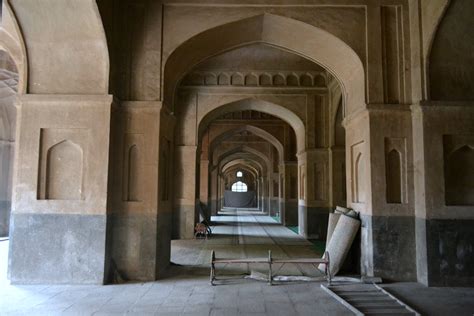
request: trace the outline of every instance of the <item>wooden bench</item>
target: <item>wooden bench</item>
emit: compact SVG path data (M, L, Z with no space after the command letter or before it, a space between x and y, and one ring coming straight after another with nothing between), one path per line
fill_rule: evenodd
M269 285L273 285L272 264L285 264L289 263L296 264L325 264L325 273L327 280L328 284L331 285L330 261L329 254L326 250L323 258L305 258L273 259L271 250L268 251L268 257L264 258L237 258L239 259L231 258L216 258L214 249L211 253L211 262L210 281L211 285L215 285L214 281L216 280L216 264L228 264L257 263L261 263L268 264L268 280Z

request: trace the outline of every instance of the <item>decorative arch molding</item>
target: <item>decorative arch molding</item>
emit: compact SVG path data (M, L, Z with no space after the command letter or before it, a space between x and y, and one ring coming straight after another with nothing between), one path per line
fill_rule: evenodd
M202 118L199 121L198 126L198 139L201 139L204 132L211 122L224 114L231 112L247 110L254 110L273 115L288 123L293 129L296 135L297 147L298 152L303 152L306 144L305 125L300 117L288 109L280 105L267 101L255 98L243 98L243 99L217 106L207 112L202 114Z
M338 80L343 91L345 103L348 107L348 113L354 112L358 109L365 107L365 77L363 64L357 54L344 42L332 34L303 22L288 18L271 14L263 14L222 25L205 31L189 39L174 50L166 62L164 72L164 104L173 108L175 93L181 79L195 66L206 59L228 50L254 43L262 43L274 46L297 54L322 66ZM304 39L298 38L294 34L304 34ZM219 37L219 41L213 40Z
M260 176L262 173L258 166L244 159L240 159L238 158L228 162L222 166L222 173L231 172L229 171L240 169L245 170L250 173L256 177Z
M109 72L109 57L104 28L95 0L73 1L46 0L40 1L24 1L10 0L7 8L11 5L7 15L14 13L18 24L17 29L21 31L21 37L24 42L24 47L20 41L14 52L10 45L10 51L18 60L21 55L26 56L26 46L28 55L28 82L26 82L26 57L22 61L25 68L22 73L22 79L27 87L23 87L23 92L34 94L108 94ZM64 38L73 38L75 42L69 41L65 44Z
M244 131L247 131L267 141L275 147L278 153L280 162L283 161L284 150L283 146L279 140L271 134L264 130L258 127L250 125L244 125L224 132L212 140L209 149L209 153L208 157L212 157L211 153L212 153L216 146L218 144L235 135Z
M2 26L0 29L0 49L8 53L14 62L17 68L19 78L18 79L18 94L25 94L27 91L28 65L26 47L19 27L9 1L4 0L2 4Z
M256 164L261 171L261 174L266 174L270 168L270 160L262 153L252 148L244 146L239 147L235 148L226 152L220 156L217 165L219 170L222 170L222 167L229 162L236 159L241 158L245 160L249 160Z

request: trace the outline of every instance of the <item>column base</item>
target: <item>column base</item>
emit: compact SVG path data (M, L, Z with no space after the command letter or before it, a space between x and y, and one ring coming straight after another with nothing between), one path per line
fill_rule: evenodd
M433 219L425 220L427 219L416 218L417 230L417 239L418 247L425 247L426 251L424 258L419 258L418 267L420 276L419 281L428 286L461 286L470 287L474 286L474 220Z
M12 284L103 284L105 279L106 241L106 227L107 219L105 215L82 215L13 213L11 218L12 224L9 260L9 276Z

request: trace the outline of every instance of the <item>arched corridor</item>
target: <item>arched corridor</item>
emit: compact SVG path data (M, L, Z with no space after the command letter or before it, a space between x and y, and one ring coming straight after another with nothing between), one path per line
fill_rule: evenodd
M167 0L27 1L1 1L0 38L0 246L10 282L0 289L0 296L22 284L106 284L140 282L148 289L140 294L166 292L168 278L172 295L164 295L152 313L167 305L203 291L212 297L196 299L211 304L204 314L221 313L219 290L203 290L204 271L211 249L233 257L262 256L269 248L283 258L320 258L324 250L344 266L333 273L394 282L415 282L427 286L474 286L473 185L474 111L473 25L474 7L471 0L244 0ZM307 290L325 301L315 286L290 284L279 307L289 313L309 314L318 308ZM229 308L228 313L276 312L261 285L249 285L263 304L248 303ZM294 275L315 275L314 267L290 266L282 270ZM425 313L435 310L418 296L413 302ZM254 267L243 266L231 271L236 276L251 273ZM208 227L215 233L206 240L193 238ZM418 284L398 288L401 295L418 291ZM193 285L179 299L182 278ZM13 289L10 300L20 302L23 294ZM243 283L238 283L236 293L248 298ZM136 306L128 300L122 307L128 312ZM94 307L91 313L104 311L107 303ZM472 306L450 296L462 306ZM26 313L32 310L20 307L17 311ZM223 301L235 304L230 295Z

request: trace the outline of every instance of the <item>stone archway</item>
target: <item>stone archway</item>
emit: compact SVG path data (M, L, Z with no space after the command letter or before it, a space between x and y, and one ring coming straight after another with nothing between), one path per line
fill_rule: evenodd
M180 81L189 70L204 60L221 52L251 43L261 42L287 50L304 57L320 65L337 78L341 86L347 108L347 113L354 113L359 109L365 108L365 77L363 64L355 52L345 43L333 35L327 32L305 23L288 18L270 14L264 14L216 27L203 32L193 37L182 44L170 55L166 62L164 70L164 105L173 108L176 89ZM215 38L222 39L215 42Z

